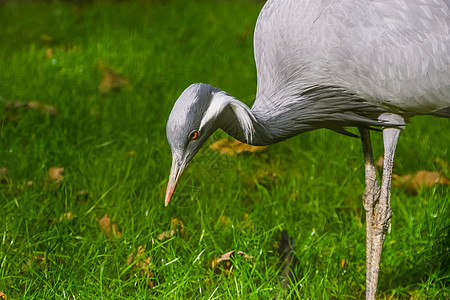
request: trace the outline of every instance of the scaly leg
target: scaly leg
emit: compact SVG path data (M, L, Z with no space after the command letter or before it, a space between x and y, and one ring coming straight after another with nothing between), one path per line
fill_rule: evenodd
M361 136L365 165L365 190L363 196L363 204L366 211L366 295L369 300L369 295L376 293L369 289L373 287L371 273L371 267L373 247L372 221L374 212L374 207L380 196L380 187L377 180L370 136L370 130L366 128L359 128Z
M384 161L381 190L378 197L367 199L373 203L367 203L369 216L367 218L368 222L366 226L371 227L369 233L371 241L371 249L367 251L370 256L370 261L367 261L367 276L366 299L375 299L376 294L382 249L386 234L391 222L392 213L390 205L390 194L392 171L395 151L399 136L404 124L404 119L397 115L387 113L380 116L380 120L401 125L396 128L383 128L384 154ZM374 168L369 167L370 171ZM366 182L369 180L366 177Z

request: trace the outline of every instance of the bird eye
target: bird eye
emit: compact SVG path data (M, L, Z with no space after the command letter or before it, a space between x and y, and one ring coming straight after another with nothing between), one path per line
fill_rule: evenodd
M191 140L193 140L197 139L198 135L198 131L192 131L189 136L190 141Z

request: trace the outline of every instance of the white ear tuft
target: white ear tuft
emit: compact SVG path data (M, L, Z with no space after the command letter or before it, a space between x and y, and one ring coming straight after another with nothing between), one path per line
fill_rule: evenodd
M208 123L213 120L224 110L227 105L231 105L230 106L235 114L244 133L247 143L251 143L254 131L253 123L254 119L252 114L247 106L233 97L229 95L222 91L213 94L212 99L208 108L201 122L200 126L200 130Z
M252 114L247 106L246 106L242 103L236 100L235 101L230 103L231 107L235 113L238 120L242 129L243 129L247 142L248 143L252 143L253 135L254 131L253 122L254 119Z

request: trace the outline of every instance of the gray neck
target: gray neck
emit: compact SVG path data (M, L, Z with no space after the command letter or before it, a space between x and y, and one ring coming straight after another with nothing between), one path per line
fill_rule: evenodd
M218 122L219 127L233 137L241 142L257 146L267 145L277 143L306 131L313 130L311 126L297 122L293 122L292 118L293 114L272 112L264 110L259 110L254 107L250 109L243 103L230 96L231 100L221 113ZM239 118L249 120L253 129L250 139L247 131L245 131ZM246 109L240 109L240 114L236 112L235 106L243 107ZM249 117L242 118L242 113Z
M257 98L251 110L243 103L230 96L230 104L223 111L223 117L219 127L235 138L242 142L254 145L267 145L279 142L305 132L321 128L329 129L350 136L356 136L346 131L344 127L362 127L396 125L386 123L378 120L378 116L385 111L381 108L374 105L341 88L332 86L315 86L293 95L282 95L265 99ZM248 140L239 120L239 115L234 112L233 105L245 107L244 113L249 116L253 126L252 140Z
M231 136L241 142L257 146L267 145L275 143L271 132L262 120L256 115L251 113L250 109L247 111L251 114L251 118L253 126L253 132L251 140L248 140L245 132L242 128L235 113L232 108L226 107L223 113L223 117L220 126L220 128L226 132Z

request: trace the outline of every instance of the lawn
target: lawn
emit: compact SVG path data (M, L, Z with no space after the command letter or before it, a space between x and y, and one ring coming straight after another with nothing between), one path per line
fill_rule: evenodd
M141 0L136 1L0 1L0 292L13 299L272 299L277 297L311 299L362 299L365 292L365 216L361 198L364 190L364 167L360 140L325 130L310 132L255 153L224 155L210 148L210 144L227 136L222 132L216 133L195 158L185 173L168 207L164 207L164 194L171 162L170 148L166 140L165 125L173 104L181 92L192 82L206 82L223 89L251 106L255 95L256 77L252 44L253 29L263 2L254 0L224 1ZM431 184L427 187L412 188L405 183L392 188L392 207L394 215L383 253L378 294L380 299L450 299L450 189L448 184ZM403 176L423 171L438 172L442 182L450 176L450 120L416 116L401 135L393 173ZM280 267L277 249L282 230L287 230L295 242L294 277L290 289L281 289L279 279ZM210 263L232 249L245 252L216 267ZM376 159L383 154L381 133L373 132L372 137Z

